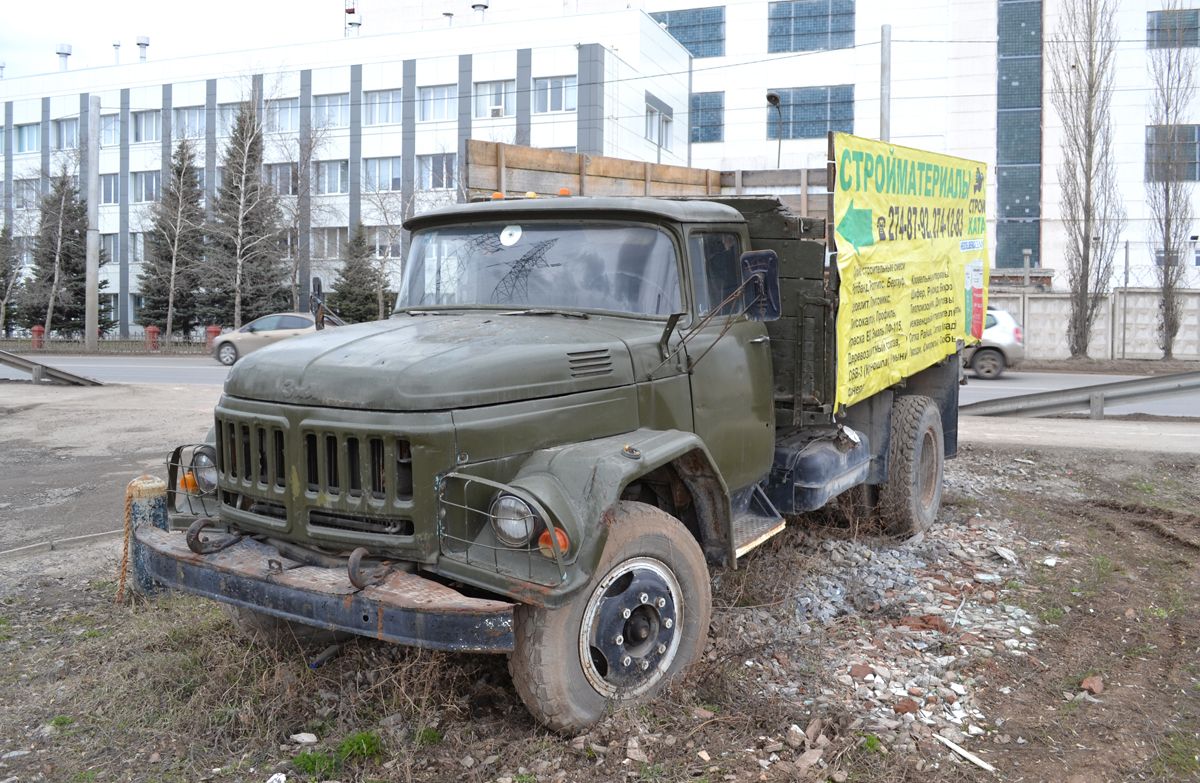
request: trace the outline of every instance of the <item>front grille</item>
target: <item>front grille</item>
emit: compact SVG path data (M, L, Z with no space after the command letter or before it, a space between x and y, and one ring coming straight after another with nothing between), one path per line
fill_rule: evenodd
M303 462L306 474L306 489L307 493L380 502L411 501L413 489L412 443L403 438L384 436L363 437L333 432L309 432L304 434Z
M348 532L403 536L414 535L413 506L414 481L412 441L386 432L386 425L371 424L364 433L356 427L309 416L285 418L263 413L252 414L220 407L216 421L218 468L221 474L222 503L240 513L254 515L254 521L275 529L293 525L341 538Z
M286 471L287 459L285 431L282 425L239 421L234 419L218 419L216 428L218 467L226 479L243 487L256 487L260 489L286 488Z

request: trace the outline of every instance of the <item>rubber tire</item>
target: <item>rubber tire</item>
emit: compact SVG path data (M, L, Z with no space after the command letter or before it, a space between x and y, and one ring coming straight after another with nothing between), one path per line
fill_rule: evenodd
M237 348L231 343L226 342L220 344L216 351L216 357L219 362L226 366L232 366L239 358ZM229 357L227 362L226 357Z
M990 380L1000 377L1003 373L1006 367L1004 356L999 350L988 348L976 350L972 358L971 366L973 371L978 378Z
M221 604L233 624L242 636L249 640L276 648L299 645L308 646L335 644L349 639L353 634L345 633L289 621L278 617L236 605Z
M879 510L890 534L898 536L910 536L928 530L934 522L941 504L944 464L944 439L940 411L936 403L928 397L914 395L895 398L891 414L888 475L879 492Z
M667 671L652 687L635 699L617 699L623 704L651 700L666 684L700 656L707 638L711 613L711 588L705 559L700 546L680 521L652 505L622 500L613 507L613 518L603 553L592 577L568 605L555 609L524 605L516 607L514 621L515 648L509 659L509 670L518 693L536 721L558 732L576 735L601 720L613 704L589 684L579 659L578 640L586 605L593 591L606 575L626 560L644 556L656 558L670 569L680 586L682 627L678 651Z

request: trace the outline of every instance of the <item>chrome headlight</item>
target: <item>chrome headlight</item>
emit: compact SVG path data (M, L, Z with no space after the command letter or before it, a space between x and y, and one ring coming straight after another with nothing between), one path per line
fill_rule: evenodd
M504 544L511 547L519 547L526 546L542 522L540 518L526 501L511 494L500 493L491 504L490 512L491 522L496 536Z
M196 450L191 461L190 469L201 494L206 495L214 493L217 489L218 473L215 463L215 453L210 447L201 447Z

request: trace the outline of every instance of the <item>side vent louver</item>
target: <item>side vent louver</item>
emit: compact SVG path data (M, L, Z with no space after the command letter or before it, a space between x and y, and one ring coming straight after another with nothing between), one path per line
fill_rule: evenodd
M612 358L609 349L598 349L586 351L572 352L567 354L568 361L572 377L580 378L612 374Z

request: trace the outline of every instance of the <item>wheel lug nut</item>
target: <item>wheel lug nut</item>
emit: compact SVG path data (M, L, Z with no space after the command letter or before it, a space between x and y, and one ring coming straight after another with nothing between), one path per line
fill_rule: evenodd
M666 618L663 622L665 628L669 629L673 627L673 620L670 618Z
M631 616L631 611L628 609L624 609L622 613L623 618L628 620Z
M657 599L656 604L659 608L665 607L666 603L666 599L661 597Z
M617 635L614 640L616 645L622 645L624 641L624 639L623 635Z
M639 596L639 600L641 604L645 604L649 602L649 598L648 594L643 592Z
M657 649L659 654L665 654L666 650L667 649L665 644L659 644L658 648Z
M625 656L622 661L622 665L626 667L631 665L632 660L630 656Z
M640 661L640 667L643 671L644 670L648 669L650 663L646 660L644 659Z

